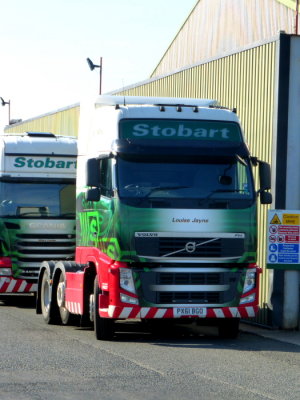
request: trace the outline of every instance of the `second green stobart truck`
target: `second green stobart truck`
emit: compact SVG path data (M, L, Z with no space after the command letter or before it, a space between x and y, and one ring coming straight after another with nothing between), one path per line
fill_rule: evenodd
M260 269L257 265L257 197L264 204L271 203L269 165L250 155L237 115L231 110L219 108L215 101L195 99L100 96L92 106L82 106L78 144L76 253L74 261L43 262L39 275L37 312L42 313L46 323L61 322L66 325L73 315L80 315L82 325L93 321L97 339L113 339L116 320L136 319L156 323L156 328L166 322L194 320L209 325L217 325L221 336L236 337L240 318L254 317L258 310L259 282ZM260 189L255 189L252 171L252 166L259 165Z
M49 260L74 259L75 245L75 190L77 147L77 140L71 137L55 135L51 133L37 132L29 132L21 134L0 134L0 298L17 295L34 294L37 289L37 283L40 265L43 260Z

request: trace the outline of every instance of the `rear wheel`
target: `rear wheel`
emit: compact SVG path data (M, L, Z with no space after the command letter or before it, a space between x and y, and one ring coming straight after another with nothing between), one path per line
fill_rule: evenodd
M72 323L73 321L74 323L75 316L70 313L65 306L65 291L66 283L65 274L62 270L59 277L58 285L57 283L56 297L59 310L60 317L63 325L67 325Z
M227 319L220 321L220 324L218 328L219 330L219 337L224 338L233 339L237 338L237 337L239 333L239 324L240 320L238 318L234 319Z
M114 332L114 320L100 317L99 312L99 297L100 291L98 281L98 277L96 277L94 281L94 294L93 298L94 304L93 308L94 326L95 333L97 340L110 340L113 338Z
M44 271L41 283L41 306L42 314L44 319L47 324L51 324L58 323L59 321L59 312L55 296L52 296L52 290L50 280L50 276L48 270L44 270Z

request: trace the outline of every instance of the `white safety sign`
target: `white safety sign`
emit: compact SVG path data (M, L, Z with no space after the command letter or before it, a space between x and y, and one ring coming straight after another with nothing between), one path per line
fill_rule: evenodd
M268 215L267 240L267 268L276 268L276 265L295 265L300 264L300 256L299 252L300 242L299 240L300 236L300 210L269 210Z

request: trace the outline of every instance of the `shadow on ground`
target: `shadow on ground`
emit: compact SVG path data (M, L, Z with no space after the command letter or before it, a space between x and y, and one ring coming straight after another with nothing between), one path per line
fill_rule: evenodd
M21 308L34 308L35 310L36 303L36 299L35 295L10 295L12 296L6 295L1 295L0 298L0 307L3 306L11 306Z

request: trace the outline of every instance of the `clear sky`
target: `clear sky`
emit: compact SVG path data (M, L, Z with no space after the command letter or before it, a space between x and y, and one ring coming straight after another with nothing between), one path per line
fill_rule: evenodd
M193 8L197 1L193 0L0 0L0 96L6 101L11 100L11 119L26 119L79 102L83 96L97 94L99 90L99 68L91 72L86 61L87 56L97 65L103 56L102 93L121 88L148 78L156 66ZM8 123L8 106L2 107L0 102L0 129Z

